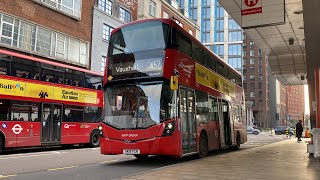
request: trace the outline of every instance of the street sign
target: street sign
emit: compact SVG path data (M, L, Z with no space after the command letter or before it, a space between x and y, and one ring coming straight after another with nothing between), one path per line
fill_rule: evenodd
M269 26L271 25L284 24L285 22L285 4L284 0L241 0L241 27L244 29L259 27Z

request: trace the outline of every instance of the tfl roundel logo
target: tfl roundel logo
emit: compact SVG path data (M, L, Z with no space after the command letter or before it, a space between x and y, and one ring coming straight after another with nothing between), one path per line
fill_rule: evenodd
M260 0L244 0L245 4L249 7L253 7L256 6L259 1Z

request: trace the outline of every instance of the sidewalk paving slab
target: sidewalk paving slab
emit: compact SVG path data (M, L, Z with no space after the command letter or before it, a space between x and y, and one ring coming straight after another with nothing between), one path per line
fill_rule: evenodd
M212 155L205 158L167 166L127 177L121 178L124 180L176 180L188 180L199 179L203 180L222 179L235 179L239 180L243 179L248 180L272 180L281 179L304 180L320 180L320 160L312 157L306 152L307 146L305 142L297 142L296 139L290 139L283 141L248 149ZM306 142L309 139L305 139Z

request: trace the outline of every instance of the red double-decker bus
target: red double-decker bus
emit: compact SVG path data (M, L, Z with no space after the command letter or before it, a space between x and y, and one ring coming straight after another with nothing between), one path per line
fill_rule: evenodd
M99 130L97 130L101 116L103 101L102 83L103 75L84 69L46 60L22 54L4 49L0 49L0 150L25 147L56 145L89 144L92 146L99 146Z
M239 148L242 143L246 142L247 138L245 130L244 95L241 76L238 72L209 50L172 20L166 19L148 19L127 24L114 30L111 34L104 83L105 102L103 119L100 127L100 142L101 154L131 154L140 159L146 158L150 155L166 155L180 157L191 154L198 153L200 157L205 157L210 150L231 147Z

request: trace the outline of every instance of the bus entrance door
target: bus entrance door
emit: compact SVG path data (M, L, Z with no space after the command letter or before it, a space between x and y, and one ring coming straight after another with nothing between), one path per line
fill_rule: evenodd
M221 99L218 99L218 108L219 120L220 136L221 148L225 148L225 132L224 123L224 119L222 111L222 104Z
M56 104L43 104L42 108L41 121L42 126L41 133L41 143L44 144L51 143L55 144L60 142L61 134L61 119L62 105Z
M190 89L182 88L180 88L180 115L182 123L182 146L183 154L189 153L197 151L196 146L196 129L195 108L195 98L194 91Z

